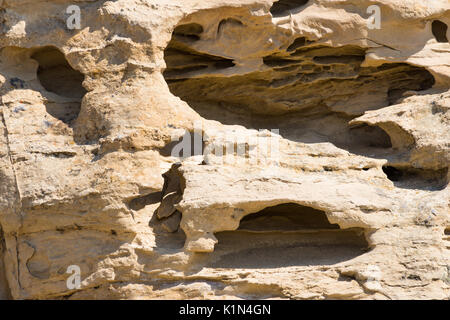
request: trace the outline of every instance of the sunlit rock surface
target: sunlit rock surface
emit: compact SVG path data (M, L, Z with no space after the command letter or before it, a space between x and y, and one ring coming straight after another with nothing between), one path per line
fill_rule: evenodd
M0 8L0 299L418 299L450 299L450 72L450 3L446 0L380 0L376 1L326 0L120 0L114 1L2 0ZM80 29L69 30L67 6L80 7ZM380 8L380 28L373 28L368 7L375 4ZM70 286L70 265L81 269L81 287Z

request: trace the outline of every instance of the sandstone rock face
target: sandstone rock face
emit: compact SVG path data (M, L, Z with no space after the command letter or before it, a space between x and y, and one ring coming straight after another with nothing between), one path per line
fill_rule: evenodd
M448 0L207 0L0 0L0 299L225 299L229 298L284 299L450 299L450 4ZM80 24L74 28L67 23L77 13L66 9L74 4L79 10ZM81 284L71 281L79 267Z

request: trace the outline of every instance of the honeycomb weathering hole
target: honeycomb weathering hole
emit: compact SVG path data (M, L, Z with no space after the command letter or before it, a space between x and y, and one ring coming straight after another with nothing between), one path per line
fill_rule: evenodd
M417 189L431 191L439 191L445 189L447 185L447 180L448 168L438 170L420 169L405 167L383 166L383 171L386 175L388 179L392 181L396 187L406 189Z
M193 23L189 24L188 24L177 26L175 29L173 33L174 36L180 37L195 41L200 39L200 34L202 34L204 30L203 31L203 27L199 24Z
M298 9L307 4L309 0L277 0L279 1L275 2L270 10L273 16L281 16L288 15L291 11L292 10Z
M233 67L235 65L233 60L199 52L193 49L187 48L174 38L174 41L170 43L165 52L165 59L167 64L167 68L164 73L164 76L169 84L180 81L193 76L201 71L206 72L212 72Z
M164 76L172 93L185 101L204 118L228 124L235 124L256 127L251 122L260 121L258 129L273 127L268 116L285 116L278 122L281 130L285 120L290 121L292 116L305 118L307 111L317 117L317 113L343 115L348 108L351 115L359 116L366 111L385 107L393 103L407 91L419 91L431 88L435 82L434 78L426 69L401 63L387 64L377 67L361 67L365 56L365 49L353 46L331 47L319 46L300 40L288 50L262 58L267 68L244 75L233 74L232 70L224 70L235 67L234 59L219 56L216 50L212 53L208 53L205 44L201 45L203 51L199 52L191 40L174 34L165 51L166 68ZM183 35L193 35L193 26L183 28ZM199 26L195 32L201 32ZM314 121L308 122L313 127Z
M436 80L431 73L424 68L402 63L385 64L375 67L363 67L366 49L358 46L348 45L333 47L317 44L300 35L285 49L280 49L271 55L262 57L263 67L247 74L234 73L235 62L238 58L231 59L225 55L221 56L213 39L201 40L205 28L196 22L177 26L165 51L166 68L164 76L171 92L186 102L205 119L218 121L226 125L241 125L250 129L273 129L275 123L282 137L295 142L310 143L330 142L339 147L351 152L364 155L380 154L385 155L388 149L393 146L395 141L381 129L376 127L351 127L349 122L368 111L380 109L400 102L406 92L427 90L434 86ZM245 23L232 21L233 24L239 24L241 36L251 35L251 28ZM292 1L280 1L275 3L275 8L287 8L294 4L297 6L304 2ZM231 23L222 17L219 24ZM220 31L216 41L223 42Z
M275 268L293 266L307 266L330 265L352 259L367 252L369 246L366 240L362 229L357 228L341 230L338 225L329 223L326 214L322 211L292 203L267 208L259 212L247 216L241 220L240 227L235 231L231 231L216 233L218 243L212 256L211 267L232 268Z
M269 231L273 230L280 231L292 231L303 229L339 229L339 226L335 224L330 224L325 213L322 211L309 207L299 205L291 203L293 204L284 204L266 208L261 211L260 212L248 215L241 220L238 230L253 231Z
M80 111L81 101L86 92L82 84L84 80L84 75L70 66L63 53L54 47L45 47L34 52L31 58L38 62L39 65L37 73L38 80L45 89L49 92L54 93L62 97L71 99L74 102L60 103L50 103L46 104L47 112L56 118L68 124L77 118Z
M432 22L432 32L437 41L441 43L449 42L449 41L447 37L448 26L444 23L438 20L436 20Z
M37 61L39 64L37 75L40 82L47 91L52 92L64 97L77 98L81 99L85 95L86 91L82 85L84 79L84 75L70 66L63 53L56 48L50 47L46 47L34 53L31 58Z
M351 127L349 131L349 139L346 146L341 146L344 148L353 151L357 152L357 149L359 149L367 147L372 148L387 149L392 148L392 144L390 136L382 129L376 126L360 125L356 127Z

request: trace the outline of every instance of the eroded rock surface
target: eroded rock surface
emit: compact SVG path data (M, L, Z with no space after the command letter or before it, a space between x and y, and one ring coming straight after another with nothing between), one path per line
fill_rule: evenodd
M446 0L380 0L376 1L326 0L145 0L87 1L2 0L0 8L0 299L216 299L220 298L343 299L450 299L450 29L450 3ZM77 4L81 14L80 29L68 29L66 8ZM80 267L82 284L78 289L67 285L69 266ZM371 28L368 7L375 4L381 9L381 28Z

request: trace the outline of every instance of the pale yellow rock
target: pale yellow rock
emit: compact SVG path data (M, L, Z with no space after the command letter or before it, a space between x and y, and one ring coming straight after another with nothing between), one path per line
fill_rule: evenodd
M383 0L375 1L329 0L120 0L114 1L2 0L0 10L0 299L446 299L450 299L450 42L450 4L448 0ZM75 4L80 7L80 29L68 29L66 7ZM68 286L70 266L80 267L81 288ZM372 28L369 7L375 4L381 9L380 28Z

